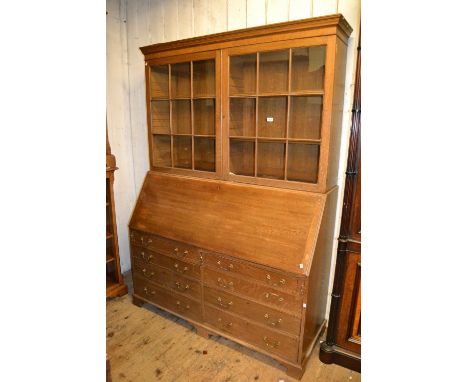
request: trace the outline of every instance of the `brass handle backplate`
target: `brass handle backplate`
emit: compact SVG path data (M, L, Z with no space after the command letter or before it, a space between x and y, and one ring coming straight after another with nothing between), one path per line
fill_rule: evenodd
M220 278L218 278L217 281L218 285L224 288L233 288L233 281L227 282L224 280Z
M174 252L178 255L186 256L189 253L188 250L185 250L181 253L178 247L176 247L175 249L174 247Z
M233 305L233 301L231 301L227 303L223 303L222 298L220 297L217 298L218 303L221 307L228 308Z
M151 295L149 294L154 295L155 295L156 292L154 291L149 291L147 287L146 288L145 286L144 291L146 295Z
M154 272L149 272L144 268L143 267L142 272L146 277L151 278L153 275L154 277Z
M279 296L278 294L270 292L266 292L268 293L265 293L265 297L266 299L270 299L270 297L272 297L276 298L278 302L280 302L284 301L284 298Z
M147 255L149 254L145 254L145 253L143 250L141 253L141 258L144 260L148 261L152 259L153 257L153 255L151 254Z
M227 323L223 323L223 320L221 318L217 318L219 319L217 320L219 325L220 326L226 329L232 328L233 324L232 322Z
M222 266L222 263L219 259L217 262L218 267L223 270L228 271L230 271L234 269L234 265L231 263L226 267Z
M185 305L181 304L181 302L177 300L176 302L176 306L181 310L189 310L190 308L190 306L188 304L184 306Z
M282 322L282 318L279 318L275 321L269 321L268 324L275 327L277 326ZM264 318L268 321L270 317L268 313L267 312L264 316Z
M267 336L264 336L263 339L267 347L276 348L278 348L280 344L280 342L278 341L274 341L270 340Z
M279 280L279 283L273 282L271 280L271 276L270 274L266 274L266 278L268 283L273 286L278 287L284 286L286 284L286 280L283 278Z
M189 289L190 288L189 284L187 284L184 286L178 281L176 282L175 283L175 284L178 290L180 290L184 291Z
M175 270L180 273L183 273L187 271L189 267L185 266L183 268L179 267L179 265L180 264L176 263L174 265Z

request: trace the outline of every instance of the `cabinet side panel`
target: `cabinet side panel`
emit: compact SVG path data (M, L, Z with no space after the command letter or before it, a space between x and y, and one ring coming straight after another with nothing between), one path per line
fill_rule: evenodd
M333 90L332 113L332 119L330 129L330 137L329 156L327 176L327 190L336 185L337 185L339 164L340 148L342 128L342 124L344 100L344 95L346 72L346 55L347 47L340 39L336 39L336 49L335 72Z
M308 356L307 352L310 345L325 318L328 288L329 284L330 270L334 239L334 230L337 202L338 188L336 187L328 192L326 203L322 219L316 247L313 256L312 265L310 270L307 300L307 307L305 321L304 336L302 354L303 358Z

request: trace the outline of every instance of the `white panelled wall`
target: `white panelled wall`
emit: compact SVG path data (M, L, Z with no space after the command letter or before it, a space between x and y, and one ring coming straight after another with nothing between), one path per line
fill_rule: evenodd
M115 200L122 271L130 270L130 261L127 225L145 175L149 168L145 100L144 58L139 48L146 45L278 22L339 13L343 14L354 30L349 41L342 140L340 163L340 202L343 197L344 171L345 172L353 93L356 51L360 16L360 0L107 0L107 118L110 144L119 168L115 174ZM338 237L341 208L337 212L336 238ZM331 266L334 266L336 254L336 242ZM333 271L330 282L331 289L333 278Z

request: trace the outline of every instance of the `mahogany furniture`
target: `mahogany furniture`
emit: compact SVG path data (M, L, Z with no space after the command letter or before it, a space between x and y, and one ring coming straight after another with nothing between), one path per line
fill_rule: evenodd
M114 154L112 156L107 134L107 128L106 131L106 297L114 297L126 294L128 290L125 284L121 273L116 223L114 197L113 187L114 179L114 171L117 170Z
M340 14L217 34L140 48L145 55L148 132L150 170L147 174L129 224L135 304L149 303L182 317L193 324L201 335L218 334L272 356L287 367L288 374L300 379L308 358L325 325L325 313L336 207L338 163L343 104L347 40L352 29Z
M336 363L360 372L361 366L361 307L360 302L361 284L361 179L360 142L360 116L361 112L360 87L360 42L358 48L355 89L351 132L346 177L345 192L336 266L332 299L326 342L321 343L320 358L324 363Z

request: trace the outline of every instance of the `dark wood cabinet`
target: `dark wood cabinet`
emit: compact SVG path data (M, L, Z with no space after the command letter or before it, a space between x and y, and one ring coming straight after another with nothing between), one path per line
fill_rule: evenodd
M360 43L358 49L356 77L352 122L346 177L345 192L334 282L327 337L326 341L321 345L320 358L324 363L336 363L360 372L361 334L361 169L360 146L360 115L361 111L360 82Z
M128 289L124 282L120 267L120 262L117 231L115 211L114 193L113 189L114 179L114 173L117 169L114 155L112 155L106 132L106 216L106 297L114 297L123 295L127 293Z
M140 48L145 55L148 134L150 165L129 225L135 304L150 303L186 319L193 324L201 335L219 334L273 357L287 367L288 374L301 377L310 354L325 326L325 315L336 210L338 162L342 119L347 41L352 29L340 14L217 34Z

